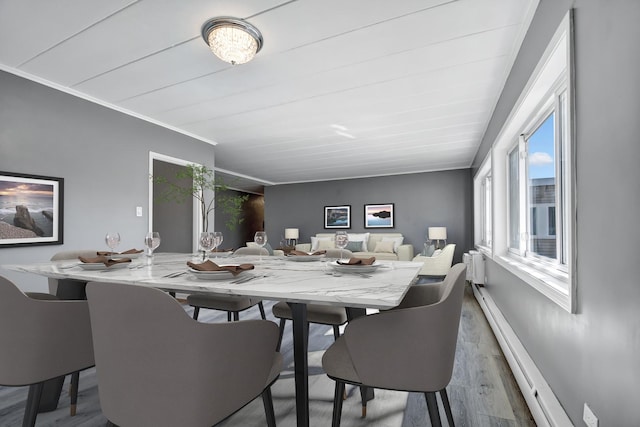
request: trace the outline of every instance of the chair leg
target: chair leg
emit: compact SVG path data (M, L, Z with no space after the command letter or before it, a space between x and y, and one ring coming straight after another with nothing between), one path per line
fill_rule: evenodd
M261 318L264 320L266 320L266 316L264 306L261 300L258 304L259 309L261 314Z
M368 387L364 386L360 386L361 400L362 409L361 416L362 418L366 418L367 410L367 402L368 400L367 395L368 391Z
M274 410L272 396L271 391L269 386L262 392L262 398L268 427L276 427L275 415Z
M286 319L282 318L280 319L279 330L279 338L277 344L276 351L279 352L280 350L284 332L285 327Z
M439 413L437 401L436 397L435 392L426 392L425 395L427 406L432 427L441 427L441 421Z
M333 325L333 329L334 339L336 340L338 339L340 335L339 326L335 325Z
M234 321L239 321L239 312L235 311L237 312L233 312Z
M40 383L29 385L29 389L23 422L22 427L34 427L35 425L37 415L44 386L43 382Z
M199 315L200 308L198 307L194 307L193 318L195 320L197 320Z
M79 370L71 374L71 385L69 395L70 393L70 416L76 416L77 401L79 382Z
M227 322L231 322L232 320L232 316L231 312L227 312Z
M449 426L450 427L454 427L454 422L451 408L450 403L446 389L447 388L444 388L439 392L442 400L446 415Z
M341 415L343 403L343 397L345 393L345 383L340 381L336 381L334 397L333 413L332 418L332 427L339 427L341 422Z

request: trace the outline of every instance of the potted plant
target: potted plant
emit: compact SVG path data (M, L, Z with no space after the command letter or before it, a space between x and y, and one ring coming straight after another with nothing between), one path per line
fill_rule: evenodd
M210 168L203 165L189 164L177 171L174 177L175 181L192 182L191 186L177 183L165 177L159 176L152 177L155 183L166 184L166 190L156 197L161 201L181 203L193 198L198 201L203 231L207 232L209 228L209 214L217 208L229 216L225 224L230 231L234 231L239 224L243 222L242 213L242 205L248 199L248 195L240 195L227 191L229 189L222 180L215 178L215 172Z

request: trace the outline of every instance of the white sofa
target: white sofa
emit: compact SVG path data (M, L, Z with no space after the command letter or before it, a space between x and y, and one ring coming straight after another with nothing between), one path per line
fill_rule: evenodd
M448 244L440 251L435 253L429 257L421 255L417 255L413 260L415 262L422 262L423 266L419 274L423 276L446 276L451 268L456 244Z
M388 233L367 232L363 233L349 233L350 242L347 248L352 251L354 256L359 257L375 257L379 260L410 261L413 259L414 249L412 245L408 244L403 244L404 236L400 233ZM296 245L296 250L307 251L335 248L335 233L317 233L315 237L311 237L312 243L304 243ZM357 247L356 241L360 242L365 240L367 248Z

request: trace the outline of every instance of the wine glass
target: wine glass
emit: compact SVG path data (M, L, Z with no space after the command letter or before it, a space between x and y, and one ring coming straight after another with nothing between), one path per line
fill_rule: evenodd
M148 256L151 261L153 256L153 251L158 247L159 247L161 240L159 232L150 232L146 234L144 242L146 247L148 248Z
M119 233L117 232L108 232L105 237L105 241L107 245L111 250L111 255L115 255L115 248L119 245L121 238Z
M261 250L264 247L268 240L266 232L262 231L257 231L254 236L254 243L260 247ZM262 251L260 251L259 258L260 262L262 262Z
M207 252L212 250L214 246L214 238L213 233L209 232L202 232L200 235L199 242L201 249L202 247L203 253L203 260L204 262L207 257Z
M213 232L214 244L214 248L213 246L214 251L218 248L219 248L223 241L223 233L221 232ZM216 257L215 257L217 260L217 253L216 251Z
M349 241L348 234L346 231L337 231L335 235L335 243L336 247L340 249L340 259L343 260L343 249L347 246Z

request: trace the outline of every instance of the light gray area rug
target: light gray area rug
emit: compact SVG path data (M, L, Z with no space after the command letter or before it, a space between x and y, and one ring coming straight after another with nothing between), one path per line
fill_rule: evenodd
M361 417L361 401L359 389L353 386L346 385L347 398L343 403L342 419L341 426L346 427L374 426L379 427L401 427L409 393L375 389L375 399L368 403L366 419ZM329 426L331 422L335 382L326 376L321 366L322 351L309 351L309 376L310 426ZM293 364L284 368L280 377L272 387L272 392L277 423L279 427L296 426L295 395ZM261 399L256 399L240 411L219 425L226 427L247 426L263 426L265 422L264 410Z

